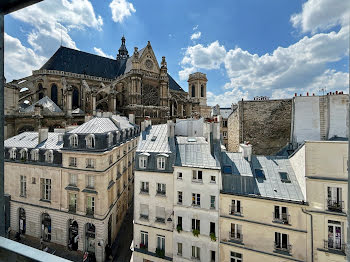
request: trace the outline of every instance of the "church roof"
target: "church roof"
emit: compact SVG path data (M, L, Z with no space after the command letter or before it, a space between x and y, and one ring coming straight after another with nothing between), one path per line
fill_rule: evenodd
M113 79L129 71L131 64L131 57L127 59L122 59L116 60L70 48L60 46L58 50L54 54L41 68L47 70L54 70L74 73L79 74L84 74L92 76L100 77L104 78ZM169 89L177 91L184 91L174 79L168 74L169 80ZM141 56L144 48L139 51L139 55Z
M100 56L69 48L61 46L55 53L41 68L41 69L62 71L99 77L113 79L120 75L124 74L125 68L125 60L116 60Z
M26 112L34 112L35 106L36 105L41 105L43 106L43 110L46 111L46 110L52 113L62 113L63 111L47 96L44 97L35 103L30 106L26 107L23 111Z

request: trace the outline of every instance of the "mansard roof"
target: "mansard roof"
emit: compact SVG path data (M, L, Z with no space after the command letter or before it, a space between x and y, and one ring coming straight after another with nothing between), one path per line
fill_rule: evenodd
M47 70L54 70L74 73L79 74L87 74L85 75L100 77L109 79L113 79L130 71L131 67L131 56L127 59L122 59L116 60L85 52L78 50L60 46L58 50L54 54L41 68ZM169 89L177 91L184 91L174 79L168 74L169 80ZM139 51L139 56L141 56L145 48L144 48Z
M38 138L38 132L24 132L22 133L7 139L4 142L4 147L9 148L15 147L15 148L44 149L50 149L57 150L62 148L63 146L63 141L60 141L59 138L60 133L49 132L48 134L48 138L41 143L38 143L39 139Z
M138 153L146 152L147 153L172 153L172 151L170 145L168 141L168 137L167 124L161 124L159 125L155 125L151 126L148 128L141 134L137 150Z

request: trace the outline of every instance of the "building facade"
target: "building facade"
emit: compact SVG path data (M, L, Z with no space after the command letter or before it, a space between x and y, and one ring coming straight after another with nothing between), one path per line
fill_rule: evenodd
M39 132L24 132L5 141L5 192L11 196L10 206L11 214L11 228L17 232L38 238L42 238L44 242L52 242L66 246L72 250L78 250L90 253L95 256L97 261L105 261L105 247L112 244L117 234L133 196L133 165L139 132L139 128L124 117L111 115L102 117L95 117L80 126L48 132L47 128L39 129Z
M222 143L225 147L227 150L228 146L228 119L231 114L237 109L237 105L236 104L232 104L230 108L220 108L220 106L218 104L213 107L212 108L212 117L215 118L220 121L220 131L222 138Z
M150 43L140 50L136 47L133 54L129 56L124 37L116 59L112 59L64 47L60 47L52 57L38 70L34 70L32 75L6 84L5 93L6 99L5 105L6 123L5 130L9 137L24 131L32 131L38 129L37 119L33 117L33 113L24 111L26 107L33 104L46 96L52 100L61 110L61 115L50 114L42 115L42 121L52 130L58 125L63 126L75 123L84 123L84 115L94 115L98 112L111 112L125 115L134 114L137 125L147 117L151 117L154 123L165 123L168 119L183 118L200 115L204 117L210 117L210 108L206 104L207 79L205 74L198 72L190 75L188 80L189 92L185 92L173 78L168 74L167 63L164 56L159 64Z

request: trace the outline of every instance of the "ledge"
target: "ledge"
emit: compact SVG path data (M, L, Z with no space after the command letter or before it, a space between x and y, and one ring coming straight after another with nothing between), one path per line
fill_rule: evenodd
M69 184L66 188L65 186L65 190L75 191L79 192L80 190L78 187L70 185Z
M155 257L165 260L169 261L173 261L174 260L170 257L165 256L163 257L158 256L155 252L151 252L145 249L135 248L134 249L135 251L141 253Z
M41 202L51 203L51 200L40 199Z
M115 181L111 180L109 183L108 187L107 188L108 191L115 183Z
M346 256L346 253L340 250L332 249L317 248L317 250L322 252L329 253L342 256Z
M85 193L98 194L98 192L92 189L86 188L81 191Z

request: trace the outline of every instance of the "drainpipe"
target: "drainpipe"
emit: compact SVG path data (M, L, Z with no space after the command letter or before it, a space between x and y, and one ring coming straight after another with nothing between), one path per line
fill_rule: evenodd
M303 208L302 207L302 212L310 216L311 232L311 261L314 261L314 255L313 240L313 219L312 214L308 212Z

